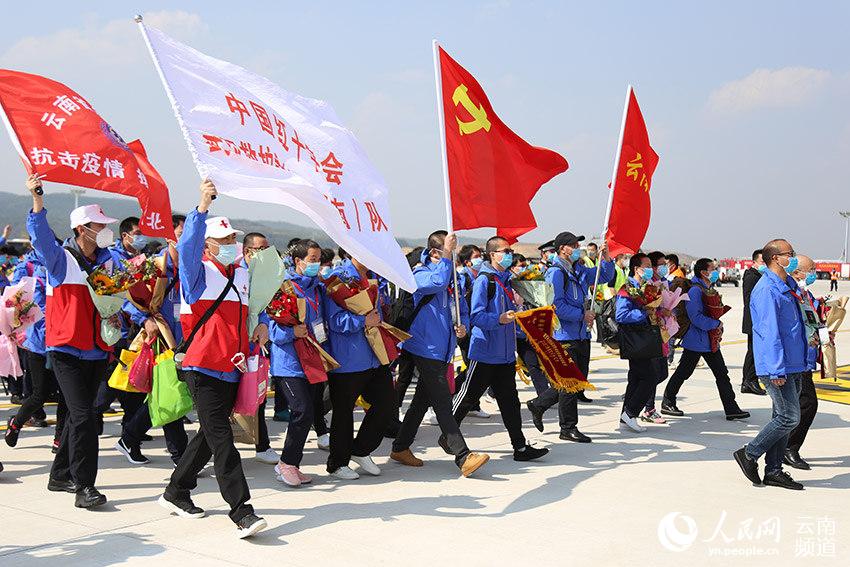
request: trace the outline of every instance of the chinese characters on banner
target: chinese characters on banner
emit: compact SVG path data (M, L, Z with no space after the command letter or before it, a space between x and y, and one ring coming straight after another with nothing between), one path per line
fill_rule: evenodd
M341 246L371 269L405 289L415 290L415 284L408 264L393 236L385 183L352 133L344 127L328 103L287 92L266 79L232 64L210 57L174 40L161 32L139 23L169 95L201 178L210 178L222 194L245 200L281 204L304 213Z
M175 239L171 218L171 211L167 188L144 154L137 157L135 143L141 149L141 142L126 143L83 97L63 84L41 76L8 70L0 70L0 96L7 130L28 172L44 175L45 180L131 196L138 199L142 212L141 230L145 235ZM160 219L154 226L143 220ZM152 177L157 184L152 187L149 182Z

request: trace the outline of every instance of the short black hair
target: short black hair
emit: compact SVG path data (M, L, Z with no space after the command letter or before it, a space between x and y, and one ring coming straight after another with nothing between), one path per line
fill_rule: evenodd
M486 254L489 258L492 253L496 251L499 246L499 242L508 242L507 239L499 235L496 235L487 240L485 247Z
M425 249L423 246L417 246L406 255L406 258L411 269L415 266L421 262L421 257L422 253Z
M763 249L760 248L753 251L752 256L752 260L755 261L757 260L759 256L763 256Z
M781 249L780 243L787 242L785 239L773 239L764 246L762 250L763 261L768 265L780 251Z
M649 256L643 253L639 252L631 256L629 263L629 275L634 276L636 268L641 266L643 258L649 258Z
M700 276L701 272L707 270L709 265L715 261L709 258L701 258L696 261L694 267L694 271L695 275Z
M185 223L186 217L185 215L172 213L172 220L173 228L175 229L179 227L181 223Z
M335 253L332 249L328 248L323 248L321 253L321 257L320 261L322 265L323 264L331 263L335 257Z
M437 230L430 234L427 243L428 249L442 249L445 243L445 239L448 235L448 232L444 230Z
M316 242L310 239L303 239L298 241L290 247L290 253L293 259L305 259L311 249L317 249L321 250L321 246Z
M678 255L674 254L669 254L665 256L669 263L671 263L678 267L679 265L680 267L680 261Z
M512 263L512 267L514 267L520 264L520 263L527 262L527 258L524 255L520 254L515 254L514 257L514 262Z
M341 260L346 260L346 259L350 260L352 258L350 254L348 254L346 250L341 247L339 247L337 251L337 254Z
M473 244L466 244L460 248L460 250L458 253L458 262L462 265L464 265L471 260L472 255L477 251L478 253L482 253L481 249L477 246Z
M301 237L297 237L290 239L288 243L287 244L287 248L291 249L293 247L300 241L303 240Z
M651 262L653 267L657 266L659 260L666 258L665 254L659 251L654 251L647 254Z
M122 220L119 226L119 232L120 234L132 232L134 227L139 226L140 218L132 216L126 218Z
M587 244L587 248L593 247L594 248L598 250L598 245L594 242L590 242Z
M254 239L258 239L262 238L267 240L267 238L264 234L257 232L248 232L243 238L243 247L250 247L249 245Z

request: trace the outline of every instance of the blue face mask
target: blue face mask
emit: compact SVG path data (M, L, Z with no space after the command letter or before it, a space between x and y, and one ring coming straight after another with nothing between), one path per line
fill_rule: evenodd
M142 234L134 235L131 246L137 251L140 251L146 247L150 242L152 238Z
M767 269L767 268L766 264L760 264L757 269L760 274L763 274Z
M478 271L482 265L484 261L483 257L478 257L471 259L471 265L474 270Z
M817 275L814 273L807 273L805 281L807 286L808 285L812 285L817 279Z
M324 266L326 267L321 268L320 272L319 276L323 279L327 279L331 276L332 268L328 266Z
M321 265L318 261L314 263L307 263L303 271L303 275L307 277L314 277L318 275L321 267Z
M666 278L669 272L669 267L665 264L663 264L657 267L657 273L660 278Z
M718 281L719 277L719 273L716 269L709 274L709 280L711 283L715 283Z
M222 265L227 266L235 262L238 255L238 248L236 244L221 244L219 247L219 253L215 257Z
M575 262L579 260L581 257L581 253L580 249L574 249L571 254L569 258L571 262Z
M653 268L649 267L645 267L647 268L643 268L642 278L646 281L650 281L652 279L653 275Z
M790 274L794 272L798 267L798 259L795 255L794 257L789 258L789 264L785 268L786 273Z
M501 260L499 261L499 265L505 269L509 269L513 263L513 253L504 253Z
M546 260L550 263L554 263L558 255L554 252L550 252L546 254Z
M8 257L5 255L0 255L0 265L3 265L7 263L8 261Z

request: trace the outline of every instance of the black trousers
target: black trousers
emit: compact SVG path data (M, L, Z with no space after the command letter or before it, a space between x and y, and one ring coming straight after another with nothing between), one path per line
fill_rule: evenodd
M682 385L693 373L701 356L713 373L724 410L727 415L732 413L739 412L740 408L735 400L735 396L721 351L711 352L698 352L683 348L683 353L677 368L671 377L664 392L664 400L675 404L677 396Z
M190 497L190 493L197 485L197 476L212 456L215 474L221 494L230 507L229 517L237 524L244 516L253 513L253 507L248 503L250 496L239 453L235 446L229 419L237 395L238 383L227 382L193 371L186 371L184 375L195 405L198 416L199 430L189 443L164 492L173 499L186 499Z
M299 466L303 458L303 451L310 429L314 422L314 410L313 395L314 389L305 377L275 377L280 387L277 394L284 395L291 413L282 450L281 461L288 465Z
M48 396L52 393L57 392L57 420L55 430L55 438L59 440L67 414L67 406L59 388L53 371L47 368L47 361L46 356L30 351L24 351L27 361L28 373L31 379L32 391L23 402L14 419L14 425L19 428L23 427L30 418L38 415L39 410L43 414L43 406Z
M811 370L802 374L801 383L802 387L800 395L800 420L798 424L790 434L788 440L787 448L794 450L799 451L803 444L817 412L818 406L818 400Z
M538 396L550 388L550 384L541 367L538 356L527 339L518 339L516 345L517 354L528 370L529 376Z
M395 390L397 401L397 408L400 409L403 403L408 389L416 373L416 366L413 359L413 355L403 350L402 350L399 356L397 365L398 373L395 383Z
M125 425L122 432L122 438L127 446L133 447L141 445L143 436L152 428L152 424L148 404L144 403L136 412ZM180 418L162 426L167 448L174 463L178 463L185 451L188 444L188 438L182 418Z
M330 437L330 453L327 463L327 471L331 473L342 466L348 466L351 456L368 456L379 447L385 430L397 412L396 398L389 366L380 366L366 371L347 373L333 373L329 375L329 386L333 411L332 415ZM355 439L353 432L353 411L356 400L361 394L370 404Z
M327 411L324 398L327 382L320 382L311 385L311 395L313 402L313 427L318 437L330 433L325 418Z
M259 405L257 416L258 422L258 434L257 443L255 447L257 453L264 452L270 448L270 442L266 420L265 412L267 399ZM277 398L279 397L284 398L282 393L279 388L275 393L275 405L277 408Z
M128 392L115 389L108 385L108 380L118 363L117 361L113 361L106 366L102 376L98 377L98 386L95 404L95 410L102 424L102 415L116 399L119 401L120 405L124 412L121 420L122 430L143 404L146 398L146 393Z
M456 394L461 390L463 385L466 380L471 362L468 355L471 337L470 335L471 330L463 339L458 339L457 344L460 350L462 359L465 366L464 370L456 374L455 381L455 393L453 401L453 406L456 406L459 401ZM470 411L481 411L480 399L478 399Z
M743 384L750 383L758 383L758 379L756 373L754 361L753 346L753 340L752 333L747 335L747 352L745 356L743 367L743 375L742 382Z
M648 411L655 409L655 403L657 387L667 379L669 375L668 359L665 357L661 357L656 359L652 359L654 368L655 369L656 379L645 405L645 409Z
M838 280L831 280L830 283L830 291L838 291Z
M559 420L561 432L566 432L578 426L578 393L561 392L549 386L546 390L531 402L534 406L547 410L558 403ZM578 341L564 341L560 344L566 349L571 357L587 378L589 374L590 352L590 340L580 340Z
M659 381L660 365L666 366L666 361L663 357L655 359L629 359L629 368L623 410L629 417L636 418L645 407L648 399L654 398L655 389Z
M22 381L22 406L25 402L23 401L33 395L34 387L32 373L29 368L29 362L28 351L18 346L17 351L22 372L23 372ZM39 419L46 419L46 414L43 407L38 407L30 416ZM54 387L58 388L54 381Z
M526 444L526 439L522 431L522 427L519 398L516 386L516 367L514 362L501 364L489 364L472 360L468 369L466 381L456 395L454 401L454 417L459 426L468 412L473 410L475 405L488 387L493 389L503 422L509 434L513 448L517 450L523 448Z
M50 362L68 408L68 415L61 435L59 447L52 466L51 477L57 480L72 480L80 487L94 486L98 467L98 446L97 423L94 402L98 385L107 365L107 360L83 360L72 355L59 352L49 352Z
M448 363L413 355L408 353L416 367L418 374L417 386L410 406L406 412L400 429L393 444L393 451L398 452L408 449L412 444L428 408L432 407L443 435L451 452L455 457L456 464L460 467L470 452L452 412L452 399L447 378Z

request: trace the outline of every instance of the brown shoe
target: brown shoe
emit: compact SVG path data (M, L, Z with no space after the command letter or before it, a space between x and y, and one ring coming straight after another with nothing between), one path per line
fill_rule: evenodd
M403 451L397 452L393 451L390 455L391 459L403 465L415 467L421 467L425 464L421 459L417 458L408 448Z
M472 452L468 454L461 467L461 472L464 477L468 477L470 476L487 462L490 458L488 454Z

